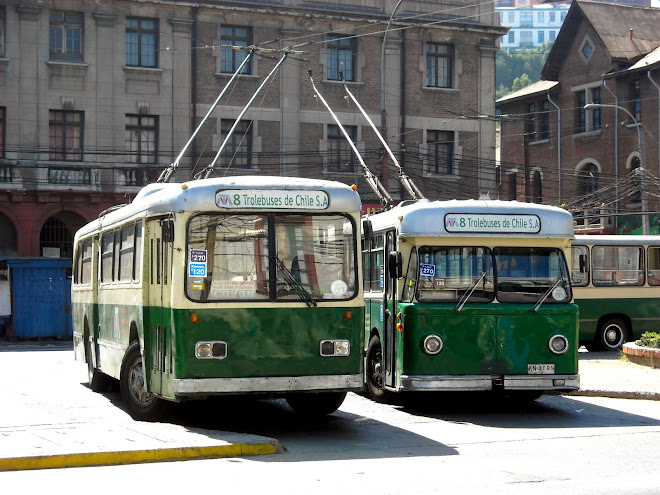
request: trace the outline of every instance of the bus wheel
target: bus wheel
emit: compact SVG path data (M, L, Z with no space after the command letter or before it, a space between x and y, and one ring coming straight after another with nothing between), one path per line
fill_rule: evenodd
M146 389L146 383L143 363L138 341L134 341L129 347L122 362L120 378L120 391L122 399L126 406L130 415L136 420L141 421L155 421L161 418L165 411L166 404L163 400L158 398Z
M366 355L366 389L371 399L377 402L386 402L387 397L386 392L383 387L383 373L384 375L381 342L378 336L374 335L369 342Z
M317 417L327 415L336 411L342 404L346 396L346 392L322 392L320 393L311 393L289 394L286 396L286 400L290 407L298 414L302 416L313 417Z
M87 363L88 375L88 381L90 389L94 392L105 392L108 388L110 384L110 377L94 367L94 361L92 357L92 347L89 335L85 335L85 354Z
M603 350L609 351L620 350L624 342L626 342L629 330L627 324L620 319L615 318L606 321L600 327L598 335L600 345L602 346Z

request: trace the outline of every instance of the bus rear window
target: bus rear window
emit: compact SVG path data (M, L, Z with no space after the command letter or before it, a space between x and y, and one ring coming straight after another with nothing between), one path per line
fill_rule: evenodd
M193 301L275 300L296 302L310 298L316 300L354 298L357 292L356 240L353 222L344 215L274 214L254 215L202 215L192 217L188 227L186 282L186 294Z

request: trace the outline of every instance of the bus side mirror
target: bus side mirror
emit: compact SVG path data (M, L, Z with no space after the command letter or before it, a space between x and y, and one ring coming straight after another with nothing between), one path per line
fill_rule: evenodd
M162 238L163 242L174 242L174 224L171 219L167 219L162 221L161 228L162 226Z
M367 218L362 221L362 227L364 236L364 240L371 241L373 237L373 228L370 219Z
M402 254L398 251L390 251L388 258L388 268L390 277L398 279L402 277Z

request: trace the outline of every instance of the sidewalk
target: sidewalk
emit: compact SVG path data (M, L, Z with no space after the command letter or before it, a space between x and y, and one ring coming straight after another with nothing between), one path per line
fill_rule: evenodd
M580 390L572 393L570 395L653 400L660 400L660 370L632 363L622 358L620 352L592 352L580 351L579 356Z
M12 405L4 408L0 419L0 471L25 470L88 466L114 465L208 458L247 456L282 453L283 449L278 440L257 435L193 428L167 423L142 423L133 421L120 406L103 394L94 394L85 388L86 370L78 363L72 363L69 344L20 344L23 349L49 347L66 352L46 353L55 363L49 362L49 375L38 378L39 382L3 386L3 403ZM581 389L569 395L655 400L660 400L660 370L634 364L621 359L619 353L589 353L585 351L579 354ZM0 372L9 377L18 370L25 357L23 352L3 352L0 361ZM70 379L73 370L75 381ZM68 374L61 378L58 373Z

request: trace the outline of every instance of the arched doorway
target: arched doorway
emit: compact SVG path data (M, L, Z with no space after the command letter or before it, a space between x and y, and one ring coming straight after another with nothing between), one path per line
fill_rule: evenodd
M60 212L47 219L42 227L40 234L40 238L39 251L42 256L62 258L72 258L73 250L73 237L78 229L87 223L83 218L76 214L71 212Z
M17 235L16 230L12 222L7 216L0 214L0 257L12 257L18 255L17 246Z

